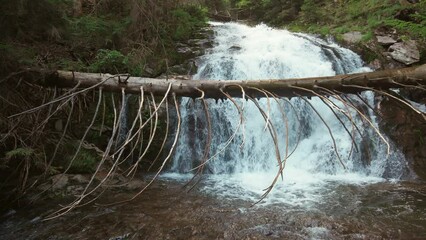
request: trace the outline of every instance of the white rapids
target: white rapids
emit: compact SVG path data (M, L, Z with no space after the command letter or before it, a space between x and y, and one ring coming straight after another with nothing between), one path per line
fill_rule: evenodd
M387 145L367 122L354 109L346 109L341 102L334 100L335 104L352 116L359 130L355 129L345 115L336 111L348 130L354 132L357 148L351 138L330 108L319 99L314 97L309 101L315 108L330 127L337 146L336 150L327 128L318 115L306 101L299 98L290 99L292 106L286 101L281 99L278 103L272 98L259 100L260 104L276 129L281 161L296 148L295 152L287 159L283 174L263 204L276 203L284 203L300 206L308 206L312 203L319 202L327 192L332 192L335 187L344 184L361 185L379 182L388 179L400 179L410 174L403 156L390 145L391 153L387 155ZM212 23L215 34L215 45L209 53L199 59L199 70L193 79L267 79L313 77L368 71L359 56L347 49L341 47L331 41L319 39L309 35L274 29L262 24L252 27L236 23ZM273 140L265 124L265 120L253 102L237 99L238 104L244 109L244 122L240 127L238 111L231 101L220 101L208 100L212 126L212 146L209 157L213 156L219 151L218 155L210 160L205 169L205 179L200 187L207 193L226 198L257 201L274 179L279 169ZM181 103L182 123L182 132L170 171L164 177L178 179L189 179L202 158L207 137L207 122L201 102L183 98ZM373 124L377 127L376 117L370 108L364 107L363 110ZM374 105L374 94L366 92L363 97L370 105ZM348 96L354 104L362 105L359 97ZM235 139L226 147L227 141L233 134L238 129ZM340 155L346 169L340 164L336 152ZM278 104L284 107L285 115L280 112Z

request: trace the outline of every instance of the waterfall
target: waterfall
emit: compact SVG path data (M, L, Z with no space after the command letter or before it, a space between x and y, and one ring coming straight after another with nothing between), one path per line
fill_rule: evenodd
M361 183L382 181L386 178L398 179L407 175L408 170L403 155L392 147L389 156L385 143L368 123L354 109L347 109L358 127L356 131L346 116L336 110L336 115L316 96L309 100L294 98L288 100L260 99L259 103L275 128L281 159L296 149L286 162L283 181L279 181L274 190L271 199L285 198L299 201L302 195L306 197L315 195L318 187L330 182ZM341 47L329 40L323 40L309 35L274 29L262 24L252 27L236 23L212 23L215 33L215 45L207 54L199 59L199 69L194 79L273 79L310 77L369 71L370 69L364 67L361 58L350 50ZM235 197L248 196L255 200L270 183L277 173L278 167L274 142L259 109L252 101L238 99L237 103L244 109L244 120L241 126L237 108L230 100L220 101L208 100L212 129L210 157L220 152L217 156L210 160L205 169L212 183L203 187L208 191L227 196ZM179 173L194 173L190 170L197 166L203 157L204 147L207 141L207 122L201 102L183 98L181 103L182 125L182 132L170 172ZM372 124L377 128L377 119L370 108L363 107L363 111ZM348 129L354 132L356 147L348 133L337 119L337 114ZM363 93L363 98L374 107L374 93ZM366 106L357 96L347 96L355 104ZM331 129L337 148L335 148L327 127ZM342 109L346 106L335 99L334 103ZM226 142L234 133L238 129L232 142ZM344 163L346 169L338 162L339 155ZM279 109L281 105L284 110L284 115ZM321 116L314 111L311 104ZM323 124L321 117L328 125Z

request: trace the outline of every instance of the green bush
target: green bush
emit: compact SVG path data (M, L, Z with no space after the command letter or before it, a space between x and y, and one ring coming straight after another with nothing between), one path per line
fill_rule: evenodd
M95 62L93 63L89 66L89 70L94 72L113 73L111 74L123 73L127 73L129 69L128 65L129 63L129 58L122 53L116 50L114 50L100 49L97 54L95 58Z
M38 169L42 169L44 167L43 162L43 158L41 154L37 153L35 149L27 147L20 147L13 150L7 151L4 158L0 160L0 168L4 168L11 167L13 168L19 166L22 162L23 161L30 161L31 165Z
M98 162L98 157L93 153L92 152L85 149L81 149L77 156L72 163L69 172L72 173L90 173L94 172Z
M100 160L100 156L98 156L94 150L84 149L86 148L80 148L80 150L75 157L75 153L80 143L76 140L66 141L61 149L61 154L56 156L57 157L53 163L55 168L61 171L65 170L69 166L68 173L93 173L96 167Z
M130 21L128 18L123 18L118 20L111 18L111 19L106 16L85 15L77 18L67 18L69 26L71 37L77 42L84 44L90 43L96 47L100 48L104 47L108 45L113 45L117 40L119 35L124 32Z
M193 5L188 6L182 7L176 9L172 11L172 15L175 23L172 27L174 29L173 40L188 40L191 36L198 28L206 25L207 17L207 9L205 8Z
M316 22L321 20L322 18L322 14L318 11L321 9L317 5L314 0L305 0L302 6L301 7L301 11L302 17L305 21L313 23L317 23Z
M17 148L15 149L10 151L6 153L6 159L21 158L26 158L30 157L34 155L34 149L28 148Z

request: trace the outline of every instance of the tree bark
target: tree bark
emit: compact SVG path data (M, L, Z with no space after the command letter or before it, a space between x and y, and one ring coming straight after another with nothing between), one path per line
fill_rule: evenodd
M321 87L333 91L345 93L355 93L367 90L366 88L371 88L379 90L385 90L391 88L402 88L407 85L415 86L422 85L426 85L426 64L420 66L407 68L364 73L341 75L325 77L320 77L289 79L249 80L190 80L168 79L158 79L94 73L87 73L64 71L56 71L48 73L44 72L38 72L41 76L32 76L29 81L44 86L54 86L64 88L74 88L79 82L79 88L100 87L107 91L120 92L124 88L127 93L132 93L139 94L141 86L145 92L151 92L155 95L165 95L171 83L171 91L178 96L182 96L196 98L201 96L203 91L205 98L223 99L227 97L220 91L222 90L233 97L242 97L242 92L241 87L244 88L245 93L253 97L265 97L265 93L257 89L262 89L282 97L292 97L300 95L305 96L316 96L311 91L320 91ZM322 95L328 95L323 90Z

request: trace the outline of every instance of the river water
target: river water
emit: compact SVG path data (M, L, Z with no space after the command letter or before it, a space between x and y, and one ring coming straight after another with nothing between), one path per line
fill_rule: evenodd
M275 100L260 99L259 104L276 133L277 149L260 111L252 101L237 99L236 103L243 109L243 123L234 104L230 101L208 101L211 124L211 147L201 180L191 191L187 191L192 184L187 185L203 158L205 145L208 141L207 121L201 102L183 98L181 103L182 121L182 132L172 165L141 197L128 204L106 207L96 205L79 208L65 216L45 223L39 218L54 210L62 201L50 202L33 209L28 208L4 215L0 228L0 239L271 239L398 239L426 238L426 188L424 183L417 181L401 153L390 143L390 153L385 143L371 125L377 127L378 119L359 97L348 96L349 100L365 113L365 120L353 109L348 109L338 100L333 101L345 113L334 110L352 134L357 146L331 109L316 97L306 101L299 98ZM302 34L296 34L262 25L251 27L236 23L211 23L215 34L213 48L198 60L199 69L194 79L268 79L321 76L368 71L358 55L329 41ZM100 203L114 202L129 198L136 192L114 189L99 199ZM277 158L286 163L283 173L270 193L256 205L279 171ZM363 93L362 98L371 105L375 105L373 93ZM351 125L347 115L351 116L358 129Z

